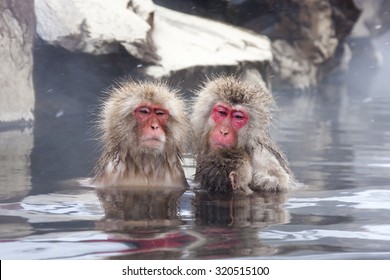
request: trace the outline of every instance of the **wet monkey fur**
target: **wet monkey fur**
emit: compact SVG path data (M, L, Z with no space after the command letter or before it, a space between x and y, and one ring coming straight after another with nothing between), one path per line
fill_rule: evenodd
M252 169L249 155L242 149L233 148L227 149L222 148L214 151L199 158L199 161L197 165L197 169L194 180L199 182L201 188L209 192L220 193L229 193L252 194L250 187L252 180Z
M178 92L162 82L137 82L128 80L119 84L108 91L108 97L102 104L98 122L98 128L102 145L102 153L94 169L95 175L91 183L96 186L107 187L113 186L158 187L187 187L187 182L181 164L181 156L188 131L188 121L183 100L178 96Z
M251 177L250 189L257 191L285 191L295 184L294 177L288 165L287 160L282 151L270 136L269 127L272 121L272 112L274 105L274 100L272 95L262 84L250 82L231 76L220 76L207 81L196 95L191 118L191 124L195 146L194 150L197 161L197 173L203 173L204 158L221 149L235 149L244 150L249 157ZM195 178L202 180L201 175Z

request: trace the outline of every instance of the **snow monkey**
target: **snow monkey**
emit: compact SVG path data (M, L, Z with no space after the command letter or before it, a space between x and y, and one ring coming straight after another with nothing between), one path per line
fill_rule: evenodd
M178 96L178 92L162 82L138 82L127 80L109 90L107 99L103 102L98 123L98 128L101 134L102 153L95 167L95 176L92 180L93 185L102 187L119 186L150 187L187 187L187 182L181 164L181 157L189 123L185 112L184 103Z
M272 112L274 105L273 95L261 84L248 82L232 76L221 76L213 79L209 79L198 92L195 101L191 118L195 148L195 154L197 158L197 173L203 173L205 156L211 155L220 149L241 149L248 155L251 168L247 168L251 175L250 189L257 191L286 191L295 183L293 175L288 166L287 160L280 149L270 136L269 129L272 119ZM196 179L203 181L199 174ZM219 164L222 170L224 164ZM244 155L242 159L245 163Z

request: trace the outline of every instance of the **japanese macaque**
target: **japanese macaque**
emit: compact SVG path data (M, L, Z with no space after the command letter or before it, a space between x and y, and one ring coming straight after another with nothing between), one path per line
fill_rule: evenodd
M108 187L112 186L119 187L123 186L140 187L187 187L187 182L181 164L181 156L188 127L188 120L185 113L184 104L175 91L162 82L142 82L126 81L111 89L107 99L102 105L98 127L101 132L102 153L95 168L95 176L92 180L93 186Z
M221 148L200 157L197 166L195 177L195 181L199 181L201 188L206 190L209 192L217 192L249 194L253 191L249 188L252 181L252 168L249 155L245 151L244 149L230 148L231 149Z
M271 138L269 132L269 126L272 120L272 112L274 104L273 96L262 84L247 82L231 76L222 76L206 82L202 89L198 92L194 106L191 119L197 160L197 173L202 172L202 158L220 149L242 149L250 156L251 174L252 179L250 186L251 190L266 191L287 191L294 183L294 177L288 166L287 161L280 149Z

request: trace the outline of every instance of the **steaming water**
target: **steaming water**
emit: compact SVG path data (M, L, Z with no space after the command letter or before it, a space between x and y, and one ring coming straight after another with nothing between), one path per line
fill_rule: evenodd
M353 42L355 56L347 75L335 75L314 92L306 93L275 91L279 110L276 114L276 127L272 133L286 152L296 177L305 186L284 196L280 195L255 195L251 197L215 198L187 191L183 194L168 191L164 194L143 193L110 193L111 197L125 199L129 203L112 209L111 219L107 218L94 189L79 186L74 179L88 176L98 153L90 132L91 122L97 93L119 75L127 72L127 64L135 63L109 56L98 62L87 56L73 57L65 52L48 48L38 49L36 55L35 81L37 93L36 125L21 131L7 131L0 133L0 259L95 259L110 258L135 259L254 258L277 259L390 259L390 109L390 36L375 40L375 48L383 57L383 65L376 65L369 45L362 41ZM186 171L189 177L193 170L193 162L186 157Z

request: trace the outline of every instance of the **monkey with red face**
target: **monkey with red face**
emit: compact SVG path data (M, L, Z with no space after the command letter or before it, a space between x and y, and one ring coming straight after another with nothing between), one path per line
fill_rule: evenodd
M187 182L181 164L181 156L184 147L185 137L188 131L188 120L185 113L184 104L175 91L162 82L142 82L126 81L111 89L107 99L103 102L98 125L101 135L101 141L103 145L102 153L95 168L95 175L91 183L96 186L107 187L113 186L118 187L124 186L145 187L187 187Z
M251 168L251 181L250 186L251 190L268 191L285 191L295 184L294 177L288 166L287 160L280 149L270 136L269 131L269 126L272 120L271 114L274 104L273 97L266 88L261 85L243 81L232 76L222 76L213 80L209 80L198 93L194 105L191 119L194 138L196 143L195 152L198 161L197 172L200 168L200 163L204 162L204 157L212 154L221 149L242 149L248 154Z

